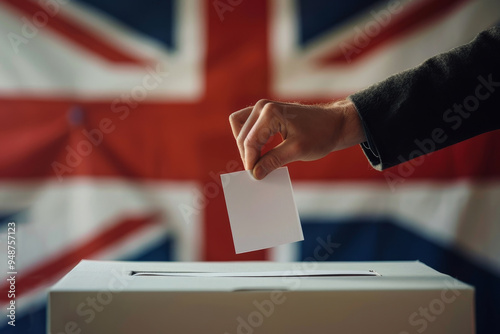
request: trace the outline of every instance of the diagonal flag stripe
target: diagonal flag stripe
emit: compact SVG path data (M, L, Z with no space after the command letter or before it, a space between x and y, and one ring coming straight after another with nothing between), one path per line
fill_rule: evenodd
M82 259L89 258L128 237L140 230L157 223L157 213L143 217L128 218L104 230L82 244L55 256L33 267L28 271L19 273L19 275L16 279L16 298L36 289L61 277L76 265ZM2 282L0 289L3 291L9 291L9 282ZM7 303L9 300L6 293L0 297L0 304Z
M403 9L401 13L395 14L390 14L386 28L372 15L372 22L379 26L380 32L369 38L368 43L362 47L358 47L356 42L359 32L354 33L349 39L340 43L336 47L334 52L326 56L320 57L319 62L325 65L353 65L358 60L369 54L378 47L415 29L420 28L425 25L440 18L459 6L467 0L445 0L439 1L428 0L417 2ZM345 54L345 51L350 51L348 59Z
M78 45L89 52L112 63L139 65L146 65L146 62L122 51L112 45L101 37L76 24L59 12L53 14L49 13L39 4L33 1L19 0L0 0L0 3L6 4L20 12L28 16L28 20L31 22L34 16L43 13L43 17L48 17L45 26L71 42Z

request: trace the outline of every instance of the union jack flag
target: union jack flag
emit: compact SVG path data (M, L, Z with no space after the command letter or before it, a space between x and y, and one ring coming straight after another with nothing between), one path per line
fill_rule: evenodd
M300 260L355 261L362 260L419 260L476 287L477 333L500 333L496 317L500 312L500 182L499 132L488 133L424 157L418 164L409 162L380 173L373 170L358 147L336 153L316 162L290 164L289 168L306 241L269 250L235 255L219 174L243 169L227 118L229 114L263 98L318 103L342 98L400 71L418 65L427 58L469 41L479 32L500 22L500 2L493 0L396 0L388 1L264 0L104 0L0 0L0 227L1 231L0 326L1 333L45 333L46 291L82 258L153 261ZM8 222L16 222L16 327L8 324L7 238ZM415 333L418 328L408 325L407 333ZM390 175L399 175L396 184Z

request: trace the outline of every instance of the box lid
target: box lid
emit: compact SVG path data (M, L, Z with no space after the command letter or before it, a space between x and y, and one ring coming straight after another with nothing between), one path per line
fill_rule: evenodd
M417 261L413 262L290 262L286 263L264 262L136 262L114 261L96 261L82 260L75 268L51 288L50 292L65 291L88 291L109 289L111 284L117 281L126 282L126 291L231 291L254 290L288 290L292 289L302 291L341 290L428 290L449 288L449 282L453 281L453 289L474 289L470 286L452 279L448 276L440 273ZM153 276L134 276L133 272L146 272L231 273L252 272L261 273L282 271L289 274L298 274L310 272L312 270L333 271L337 270L348 271L365 271L372 270L379 274L378 276L291 277L205 277L201 276L187 277Z

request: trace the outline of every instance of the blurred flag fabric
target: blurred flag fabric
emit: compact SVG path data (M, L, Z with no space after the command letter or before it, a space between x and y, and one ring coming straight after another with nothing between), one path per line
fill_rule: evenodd
M1 333L45 333L46 291L82 258L124 260L187 261L263 260L294 261L418 260L476 287L478 333L499 333L500 326L495 319L500 312L500 132L491 132L381 173L373 170L358 147L335 153L318 162L290 164L289 168L306 241L269 250L235 255L218 174L243 169L228 123L229 114L262 98L319 103L341 98L405 69L416 66L427 58L470 41L479 32L500 22L500 3L495 0L462 1L442 0L385 1L362 0L342 1L298 0L177 0L77 0L0 0L0 242L2 253L0 279ZM16 327L7 325L7 224L16 222ZM410 323L401 332L416 333L420 327Z

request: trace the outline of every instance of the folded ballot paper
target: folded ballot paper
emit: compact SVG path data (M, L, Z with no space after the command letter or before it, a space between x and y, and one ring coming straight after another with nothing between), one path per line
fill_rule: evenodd
M294 201L291 183L287 167L282 167L272 172L262 180L256 180L248 170L225 174L221 174L221 178L236 254L263 249L304 240L297 209Z

